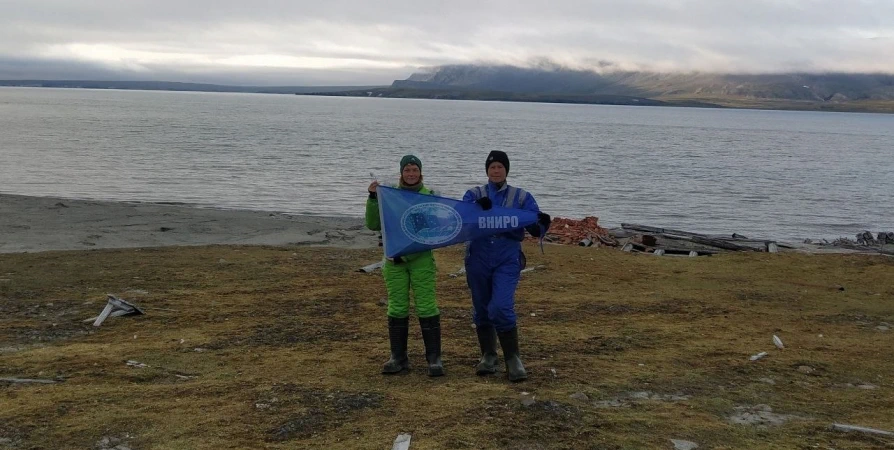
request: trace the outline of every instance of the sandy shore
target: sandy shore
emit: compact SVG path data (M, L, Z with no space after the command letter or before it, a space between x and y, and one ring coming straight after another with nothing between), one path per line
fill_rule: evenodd
M79 200L0 194L0 253L33 252L56 250L67 250L223 244L248 245L322 245L352 248L377 247L377 234L363 228L362 219L300 216L258 211L208 209L176 205Z

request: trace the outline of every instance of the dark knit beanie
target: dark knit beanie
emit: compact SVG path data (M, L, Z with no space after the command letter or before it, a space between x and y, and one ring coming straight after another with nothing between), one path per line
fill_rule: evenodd
M414 164L421 170L422 168L422 164L419 158L413 155L407 155L400 159L400 171L402 172L406 165L410 164Z
M500 162L505 168L508 175L510 164L508 156L505 152L496 150L492 150L489 154L486 160L486 171L488 170L491 163L494 162Z

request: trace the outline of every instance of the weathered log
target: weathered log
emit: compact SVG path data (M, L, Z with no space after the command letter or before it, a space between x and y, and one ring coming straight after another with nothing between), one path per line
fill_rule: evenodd
M725 241L713 239L697 237L693 237L691 240L692 242L700 244L729 250L738 251L757 251L754 248L746 246L735 244Z
M837 423L833 423L831 428L837 431L850 432L860 432L866 434L881 436L894 436L894 433L888 431L864 427Z

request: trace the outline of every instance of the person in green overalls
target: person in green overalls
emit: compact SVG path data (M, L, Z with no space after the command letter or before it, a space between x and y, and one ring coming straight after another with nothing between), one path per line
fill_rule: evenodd
M395 374L410 369L407 351L410 293L411 289L415 300L415 308L420 323L428 366L428 375L433 377L445 375L441 357L440 313L437 305L435 288L436 276L436 267L431 249L421 252L384 260L383 273L388 298L387 311L391 356L382 369L382 374ZM417 192L436 196L435 192L423 185L422 164L418 156L406 155L400 161L400 180L398 185L393 187ZM377 196L378 180L369 184L365 218L367 228L376 231L381 230L380 214Z

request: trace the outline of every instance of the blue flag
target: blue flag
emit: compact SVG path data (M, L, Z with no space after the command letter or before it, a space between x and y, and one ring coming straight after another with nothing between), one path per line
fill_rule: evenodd
M391 258L451 245L487 236L519 229L537 223L537 212L495 206L485 212L478 204L388 187L379 185L377 190L385 256Z

